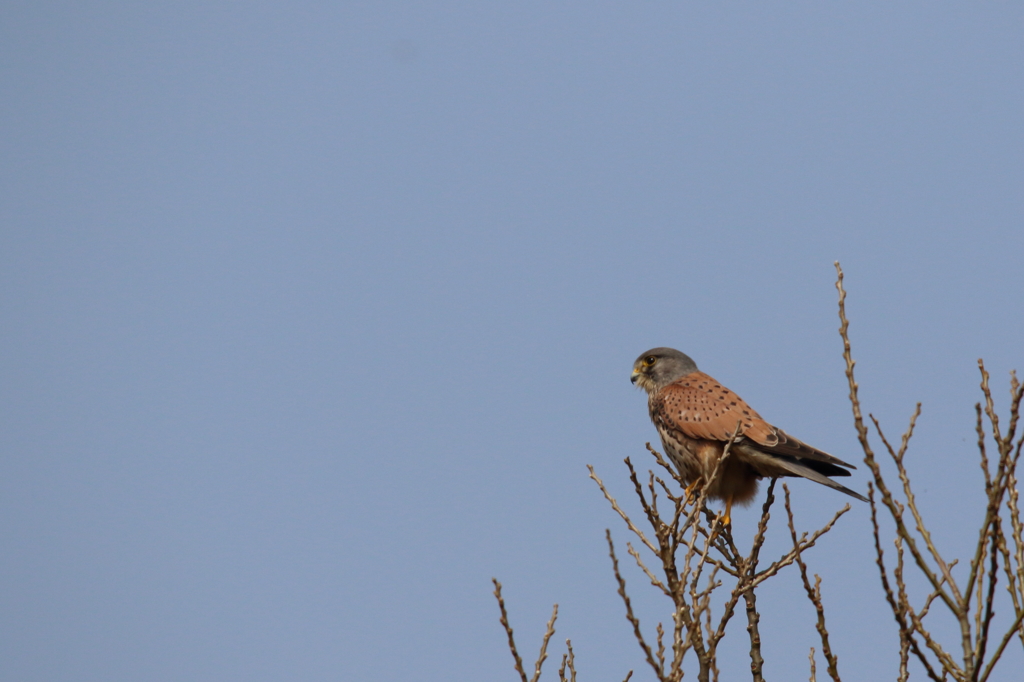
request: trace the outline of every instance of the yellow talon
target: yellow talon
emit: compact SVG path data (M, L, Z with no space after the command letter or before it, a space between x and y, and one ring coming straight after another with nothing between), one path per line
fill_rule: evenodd
M726 499L726 507L724 513L721 517L721 521L724 526L731 525L731 515L732 497L728 496Z
M684 490L685 499L685 503L688 504L692 502L695 502L698 495L696 492L699 486L701 479L698 478L691 482Z

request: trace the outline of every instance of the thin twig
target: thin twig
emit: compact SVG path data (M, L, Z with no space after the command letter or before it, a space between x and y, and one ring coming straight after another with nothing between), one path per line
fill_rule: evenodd
M515 643L512 629L509 623L504 601L502 595L502 585L496 578L492 578L492 581L495 586L494 594L498 601L501 614L500 621L507 634L509 647L514 659L515 665L515 669L520 675L522 682L529 682L523 667L522 660L517 650Z
M563 655L562 662L559 672L559 678L560 682L576 682L576 671L574 665L574 653L572 648L571 639L566 639L567 653ZM567 668L570 674L568 678L564 675Z
M751 674L754 682L763 682L763 669L764 661L761 650L761 640L759 632L759 626L760 616L756 608L756 596L754 590L750 589L744 592L744 597L748 622L747 629L750 642ZM747 565L746 577L749 581L756 572L759 558L759 553L764 541L770 516L770 509L774 501L774 489L778 479L772 478L768 488L766 499L762 507L762 515L756 532L752 550Z
M626 606L626 616L633 628L635 638L643 651L647 661L659 678L663 679L663 669L658 663L650 647L645 640L641 632L639 620L633 613L630 599L626 591L626 583L620 572L617 558L615 552L610 529L606 529L606 537L609 548L609 554L613 564L613 569L618 586L618 593Z
M813 588L810 582L806 565L802 558L800 551L800 540L797 535L790 499L790 491L784 483L785 505L791 538L796 555L796 560L806 592L816 611L816 628L822 643L822 652L827 664L828 673L834 682L840 682L836 657L831 650L821 594L821 578L816 574ZM812 668L813 666L813 647L812 649Z
M530 682L538 682L541 674L541 670L543 663L547 658L547 647L550 639L555 633L554 625L557 618L558 609L558 605L554 604L552 615L548 622L538 657L535 664L535 672Z
M629 529L640 538L643 543L653 552L657 554L657 548L651 543L640 529L635 526L630 518L621 508L613 496L608 491L603 482L597 475L592 465L587 464L587 468L590 473L590 478L594 480L600 488L606 499L624 521Z
M887 508L896 524L898 537L907 537L914 559L936 590L941 584L928 567L903 523L902 510L891 494L883 478L868 437L868 430L863 418L854 372L855 362L852 357L848 320L845 310L846 291L843 285L844 276L840 263L835 261L837 275L838 307L840 322L839 332L843 343L843 355L849 388L849 397L857 436L865 456L863 460L871 471L873 480L869 485L869 498L876 551L876 559L884 591L898 626L901 645L900 679L906 679L906 662L908 650L913 652L924 668L929 678L936 682L941 682L945 678L938 675L913 635L913 627L904 608L903 600L897 599L889 583L880 540L878 521L878 508L875 501L874 491L877 487L883 505ZM951 600L945 603L952 608Z

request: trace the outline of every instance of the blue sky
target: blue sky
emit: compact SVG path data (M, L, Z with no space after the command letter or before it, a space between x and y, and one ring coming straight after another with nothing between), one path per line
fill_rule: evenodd
M513 679L489 580L501 578L522 648L534 652L553 601L562 605L557 642L571 636L585 679L649 679L618 602L603 539L605 527L627 539L584 468L592 463L620 498L630 497L622 457L645 463L644 442L655 439L643 396L627 381L632 360L652 345L678 346L778 426L849 461L859 461L837 338L833 260L846 268L854 347L865 406L897 435L918 400L925 404L909 463L941 545L964 556L980 515L980 475L972 448L978 358L984 356L1002 400L1009 370L1022 368L1024 217L1024 10L1009 3L791 3L770 8L758 3L8 3L0 9L0 603L0 678L23 680ZM841 671L851 680L895 677L895 631L873 570L867 509L858 504L808 559L821 575ZM796 572L782 576L762 592L767 677L806 677L806 649L819 645ZM802 526L820 525L847 499L798 480L792 484ZM626 574L647 626L668 613L635 570ZM741 627L721 665L725 679L747 674ZM738 534L751 533L753 510L735 513ZM1018 648L999 679L1023 662ZM768 548L785 546L781 525ZM851 485L867 485L863 466Z

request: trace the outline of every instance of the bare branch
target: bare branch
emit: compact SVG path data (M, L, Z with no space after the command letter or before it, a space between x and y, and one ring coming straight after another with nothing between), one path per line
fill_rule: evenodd
M805 590L816 611L816 628L822 643L822 653L825 658L829 675L834 682L840 682L837 664L837 658L831 650L821 595L821 578L816 574L813 589L808 577L807 567L801 556L800 540L797 535L790 500L790 491L784 483L785 505L791 538L796 555L795 559L800 571ZM812 647L812 671L814 664Z
M752 589L768 578L776 574L783 568L795 562L797 552L795 547L773 563L767 568L756 575L748 589ZM814 546L820 537L831 530L840 517L851 509L848 504L836 512L831 520L800 543L800 551L802 552Z
M572 648L571 639L566 639L567 653L563 655L562 664L559 670L559 678L560 682L576 682L576 671L574 665L574 653ZM570 676L567 678L565 674L566 669L569 669Z
M996 651L990 660L978 682L985 682L991 673L995 665L1001 657L1009 641L1013 636L1024 624L1024 609L1017 614L1015 620L1002 639Z
M502 585L496 578L492 578L492 581L495 586L494 594L498 601L501 614L500 621L507 634L509 647L514 659L515 665L515 669L520 675L522 682L529 682L522 664L522 660L517 650L513 635L513 631L509 623L505 606L501 591Z
M924 541L927 549L938 566L942 574L941 578L928 565L913 536L903 522L902 509L892 497L881 476L880 469L875 477L875 482L883 496L883 501L889 509L897 527L897 532L906 544L919 568L952 612L956 612L962 599L950 572L949 567L936 548L920 514L911 487L909 476L903 464L903 459L917 419L920 414L920 403L918 403L907 430L904 434L899 452L894 451L886 439L878 421L871 415L877 431L896 465L908 506L915 520L917 530ZM940 587L944 581L948 584L953 594L948 594Z
M836 260L838 303L840 326L839 331L843 344L843 355L846 367L846 374L850 391L849 395L857 436L865 455L864 461L872 473L873 483L869 481L869 497L876 550L876 559L884 591L898 625L901 644L901 679L905 679L907 650L912 651L921 663L930 679L939 682L943 679L936 672L913 636L912 627L902 601L897 599L889 583L879 536L878 515L874 492L877 487L882 503L888 510L897 526L898 536L908 538L917 563L936 589L940 585L918 552L903 522L901 508L894 499L883 478L868 437L868 430L864 422L854 372L855 362L852 357L848 320L845 310L846 292L843 285L843 270Z
M640 538L643 543L653 552L657 553L657 548L651 543L640 529L635 526L630 518L621 508L613 496L609 493L602 480L596 474L592 465L587 464L587 468L590 473L589 477L595 481L614 510L624 521L629 529Z
M535 664L535 672L530 682L538 682L541 674L541 670L543 663L547 658L547 648L550 638L555 634L554 624L557 618L558 609L558 605L554 604L552 615L548 622L538 657Z
M671 596L671 592L660 579L656 576L652 572L643 561L639 553L631 544L627 542L627 552L633 557L637 564L650 580L652 585L659 588L666 596Z
M760 616L756 608L756 595L752 588L743 592L748 623L747 630L750 642L751 673L754 682L763 682L763 669L764 661L761 651L761 640L759 632ZM746 563L746 570L743 578L740 583L751 581L756 571L759 558L759 553L764 541L770 516L770 509L774 501L774 489L778 479L773 478L769 485L765 501L762 507L762 513L755 536L752 550Z
M626 584L620 572L610 530L606 529L606 537L609 548L609 554L613 564L613 569L618 586L618 593L626 606L626 617L633 627L634 635L645 655L647 661L659 678L663 680L663 669L659 664L641 632L639 620L633 613L631 602L626 591Z

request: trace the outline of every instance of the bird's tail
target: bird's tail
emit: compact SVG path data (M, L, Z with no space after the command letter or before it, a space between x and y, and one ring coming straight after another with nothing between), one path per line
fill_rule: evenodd
M773 464L789 472L793 475L803 477L834 489L844 493L865 502L869 502L867 498L827 477L827 476L797 462L782 458L774 458Z

